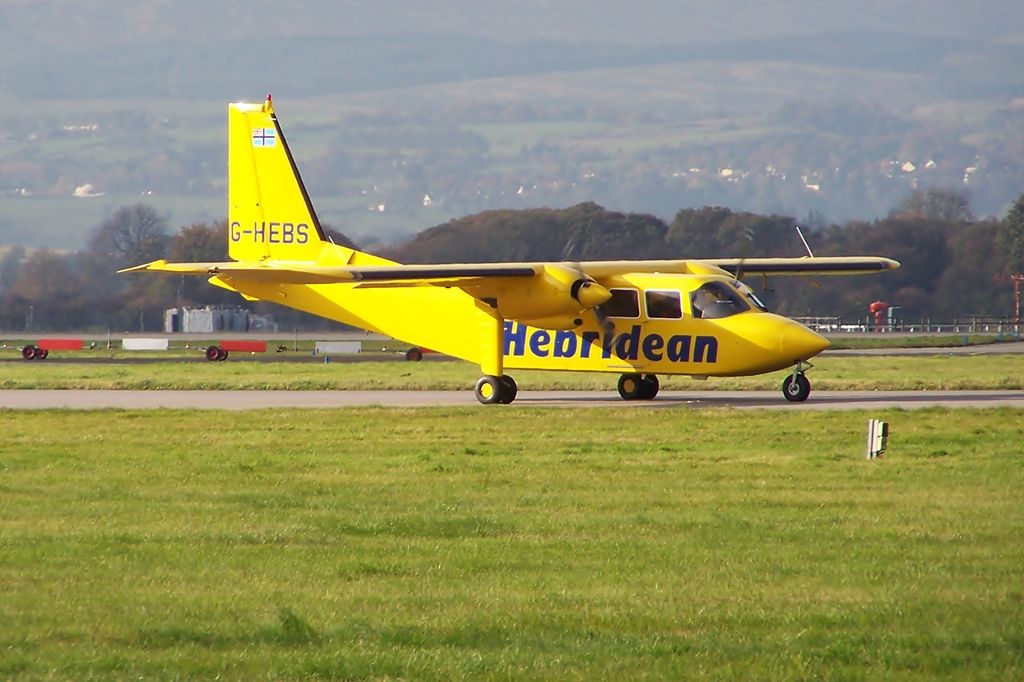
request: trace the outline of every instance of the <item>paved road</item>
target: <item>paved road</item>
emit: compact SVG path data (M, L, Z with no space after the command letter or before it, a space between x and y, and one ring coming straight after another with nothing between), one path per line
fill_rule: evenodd
M1024 342L1016 341L985 344L981 344L962 346L914 348L882 348L860 349L832 349L824 351L823 356L907 356L932 355L980 355L1003 354L1019 354L1024 353Z
M648 409L678 407L731 407L743 409L835 410L934 407L986 407L1009 406L1024 410L1024 391L815 391L806 403L788 403L776 391L724 391L662 392L655 401L623 402L614 391L522 391L511 407L478 405L471 391L164 391L106 390L0 390L0 409L36 409L59 408L86 409L110 408L131 409L182 408L207 409L322 408L379 405L393 407L467 406L496 410L523 407L583 407L600 408L632 406Z

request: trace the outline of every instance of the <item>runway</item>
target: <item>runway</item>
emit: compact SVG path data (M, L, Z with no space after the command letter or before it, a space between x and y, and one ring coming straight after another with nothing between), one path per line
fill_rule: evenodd
M0 409L19 410L55 409L165 409L244 410L289 408L388 407L472 407L483 410L517 409L527 407L635 408L646 409L727 407L741 409L840 410L943 407L960 408L1012 407L1024 410L1024 390L966 391L815 391L805 403L788 403L778 391L665 391L652 401L623 402L614 391L521 391L514 403L508 406L482 406L475 400L472 391L296 391L252 390L248 391L154 390L0 390Z

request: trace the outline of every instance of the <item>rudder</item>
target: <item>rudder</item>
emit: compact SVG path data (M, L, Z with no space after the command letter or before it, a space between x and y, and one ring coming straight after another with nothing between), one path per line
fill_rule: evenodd
M275 115L270 95L263 104L233 103L229 105L229 171L228 252L232 259L246 261L273 259L293 261L315 261L326 239Z

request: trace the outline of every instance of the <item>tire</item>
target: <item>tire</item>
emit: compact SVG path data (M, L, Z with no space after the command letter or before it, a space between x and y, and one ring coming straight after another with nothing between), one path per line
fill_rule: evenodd
M48 356L48 349L40 349L36 348L36 359L45 360Z
M222 349L218 349L219 351L217 358L216 357L217 361L225 361L228 357L229 354L227 350Z
M660 389L660 383L656 375L651 374L649 375L644 375L641 384L641 393L638 399L649 400L654 399L657 395Z
M503 375L499 380L502 385L502 394L499 403L502 404L509 404L515 400L518 390L516 383L512 377L508 375Z
M620 376L617 386L617 389L621 397L625 400L636 400L641 398L643 394L643 379L640 374L632 373L625 373Z
M217 345L212 345L207 348L205 352L205 356L208 361L218 361L221 351L221 350Z
M474 392L478 401L483 404L498 404L505 393L501 378L489 375L485 375L479 379L475 386Z
M32 360L36 358L38 350L34 345L28 344L21 349L22 356L24 360Z
M793 375L787 376L782 385L782 392L787 401L794 402L802 402L807 399L811 391L811 386L809 381L804 374L796 374L795 381Z
M405 360L415 362L420 362L423 358L423 353L421 349L417 347L414 347L407 350L405 354Z

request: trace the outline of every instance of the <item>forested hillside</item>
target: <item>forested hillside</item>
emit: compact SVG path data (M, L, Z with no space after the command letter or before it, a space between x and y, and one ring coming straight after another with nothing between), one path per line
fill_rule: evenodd
M905 319L917 321L924 318L947 319L977 315L1009 317L1012 311L1011 286L996 279L1001 274L1024 271L1024 195L1003 220L976 220L962 196L938 191L912 193L883 220L803 227L815 255L880 255L900 260L900 270L873 277L822 278L818 280L774 278L765 297L774 308L791 315L864 317L868 302L881 299L900 306ZM408 243L384 251L384 255L408 263L540 260L658 259L775 256L797 256L805 254L792 217L737 212L721 207L679 210L669 224L654 216L608 211L591 202L560 210L495 211L475 215L426 230Z
M940 192L914 192L883 220L803 227L816 255L881 255L902 261L900 270L868 277L774 278L764 295L770 306L788 315L841 316L851 320L864 318L868 303L880 298L900 307L904 321L965 319L970 316L1011 317L1012 307L1009 283L996 280L999 275L1024 272L1024 194L1002 220L976 219L962 196ZM178 261L213 261L226 259L226 224L190 224L171 234L165 220L144 203L122 208L90 230L87 246L79 251L9 249L0 259L0 329L12 332L43 330L159 330L164 309L178 305L244 304L241 298L196 278L111 274L117 269L163 257ZM793 217L737 212L721 206L679 210L670 223L651 215L611 211L589 201L570 208L490 211L431 227L404 244L379 251L383 255L407 263L450 262L705 258L803 255ZM327 328L330 323L263 303L254 306L260 312L273 314L285 328ZM351 244L343 233L329 230L335 243Z

